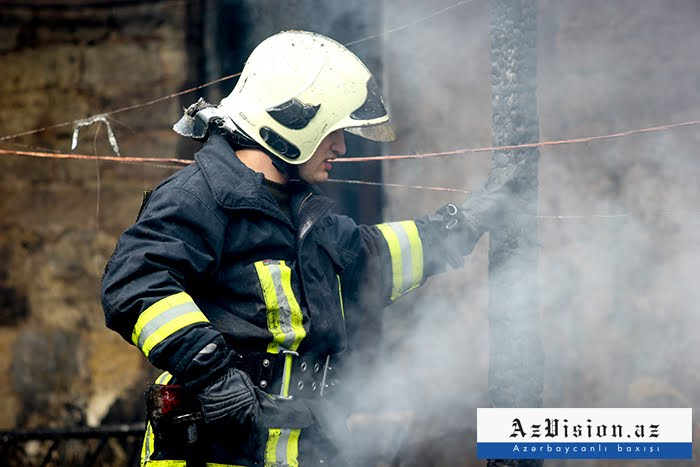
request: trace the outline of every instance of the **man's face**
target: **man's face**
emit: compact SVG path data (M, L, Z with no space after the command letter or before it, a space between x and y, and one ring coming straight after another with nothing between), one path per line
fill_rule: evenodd
M308 183L315 184L327 181L329 177L329 172L332 167L332 161L338 157L344 155L346 150L344 135L344 131L340 129L331 133L324 138L310 159L298 166L299 177Z

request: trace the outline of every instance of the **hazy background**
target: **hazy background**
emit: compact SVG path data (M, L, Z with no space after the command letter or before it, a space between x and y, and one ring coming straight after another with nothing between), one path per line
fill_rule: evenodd
M491 145L489 28L488 1L281 2L212 0L197 2L175 1L145 2L0 2L0 63L5 77L0 82L0 137L64 122L66 126L0 141L1 149L69 152L72 120L152 100L241 70L244 58L261 39L287 27L313 29L347 44L366 61L384 87L384 96L400 139L384 147L352 140L349 155L426 153ZM694 407L698 406L697 333L698 221L698 126L622 138L542 148L539 164L538 281L545 363L544 407ZM137 351L104 327L99 300L99 278L118 235L134 220L142 190L150 188L173 169L106 162L40 159L0 154L0 414L0 429L58 427L142 420L141 390L155 373ZM475 408L488 405L489 332L488 323L488 237L483 237L462 269L431 278L427 285L383 312L378 330L362 344L372 358L361 365L352 392L361 395L353 427L370 460L404 465L475 465ZM606 1L540 0L538 24L538 106L541 141L593 136L699 119L700 106L700 3L695 0L628 0ZM215 102L233 87L234 79L215 86L112 116L111 123L124 156L190 158L193 147L170 131L182 108L202 96ZM418 160L337 164L333 177L472 190L486 181L490 166L489 152ZM460 193L336 184L327 187L341 208L363 223L411 218L463 197ZM111 155L104 128L83 128L77 153ZM576 465L617 465L621 463L576 461ZM120 450L113 446L110 460L119 466ZM666 462L662 465L687 465L691 462Z

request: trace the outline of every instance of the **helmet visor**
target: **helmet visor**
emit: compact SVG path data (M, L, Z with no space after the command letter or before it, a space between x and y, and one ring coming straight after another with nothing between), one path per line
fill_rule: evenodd
M396 140L396 134L391 124L388 121L374 125L369 125L353 127L346 127L345 131L373 141L389 142Z

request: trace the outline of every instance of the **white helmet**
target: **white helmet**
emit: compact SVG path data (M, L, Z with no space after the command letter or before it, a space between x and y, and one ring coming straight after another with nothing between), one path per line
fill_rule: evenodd
M395 135L377 86L370 72L360 59L340 43L319 34L305 31L284 31L266 39L253 50L233 91L219 104L219 111L231 119L239 130L285 162L297 165L309 160L325 136L340 128L374 141L394 141Z

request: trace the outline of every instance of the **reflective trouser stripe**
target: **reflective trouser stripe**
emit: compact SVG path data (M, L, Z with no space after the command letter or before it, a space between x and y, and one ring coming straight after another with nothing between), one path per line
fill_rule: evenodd
M144 440L141 453L141 467L186 467L186 460L151 460L150 455L154 452L155 438L150 422L148 422L146 428ZM154 383L163 385L168 384L173 378L172 374L166 371L159 376ZM207 462L205 467L246 467L236 464L211 463Z
M299 467L298 454L298 443L301 429L277 428L270 428L268 438L265 449L265 467Z
M150 421L147 424L141 452L141 467L146 466L154 449L155 438Z
M412 220L392 223L378 224L377 226L388 244L392 267L392 284L391 301L395 300L400 296L420 285L423 279L423 258L422 243L415 224Z
M174 333L190 325L200 323L209 323L208 319L199 309L190 296L186 292L181 292L160 300L141 313L134 328L132 335L132 341L143 353L147 357L153 348Z
M156 379L155 383L161 385L165 385L169 383L172 379L173 378L172 374L166 371L165 371Z
M154 450L155 436L152 430L151 422L148 422L146 428L144 439L141 452L141 466L154 465L153 463L149 462L149 459ZM169 383L173 377L171 373L165 371L155 381L156 384L164 385ZM157 464L160 465L169 465L167 464ZM165 462L173 462L171 461L162 461Z
M149 467L186 467L187 465L186 460L152 460L145 464ZM210 463L209 462L205 463L205 467L246 467L236 464L232 464Z
M150 467L186 467L186 461L180 460L152 460L143 465Z
M303 326L303 316L298 302L293 293L291 282L291 270L284 261L256 261L255 266L260 282L267 311L267 320L268 328L273 336L273 340L268 346L267 350L271 353L279 353L281 347L295 352L301 341L307 335Z

